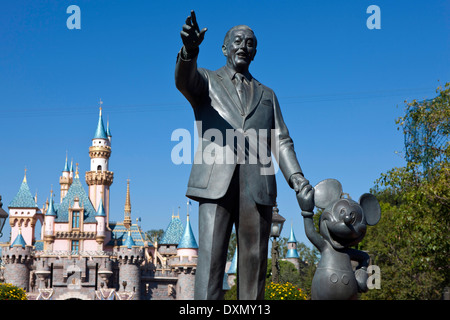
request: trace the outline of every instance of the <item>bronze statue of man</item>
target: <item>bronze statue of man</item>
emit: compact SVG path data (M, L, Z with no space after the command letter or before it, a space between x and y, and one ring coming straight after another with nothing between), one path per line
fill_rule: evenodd
M199 145L195 155L188 184L187 197L199 202L199 248L194 297L201 300L221 299L228 244L233 224L236 229L238 248L237 279L238 299L264 299L264 292L268 251L268 243L271 227L272 209L276 201L276 184L273 164L264 160L272 151L283 174L290 186L303 196L311 196L312 191L309 182L304 178L294 150L293 142L283 120L277 98L273 91L256 80L249 72L249 66L256 54L257 40L252 30L247 26L242 25L231 28L226 34L222 48L227 64L218 70L212 71L196 67L199 48L207 29L199 29L193 10L181 30L183 46L177 57L175 76L176 86L191 104L197 123ZM221 133L214 136L210 132Z

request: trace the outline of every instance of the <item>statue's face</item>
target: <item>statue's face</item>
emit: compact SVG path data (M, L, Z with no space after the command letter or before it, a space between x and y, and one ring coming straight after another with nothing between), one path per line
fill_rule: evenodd
M222 49L224 54L227 58L227 65L234 70L241 73L248 70L249 66L251 62L254 58L256 54L256 41L254 35L252 31L248 29L235 29L237 30L232 30L230 35L226 46L224 45Z
M320 221L320 234L336 249L344 249L342 248L353 246L360 242L366 233L366 221L365 221L362 207L355 201L347 199L340 199L333 204L332 207L325 209L322 214Z

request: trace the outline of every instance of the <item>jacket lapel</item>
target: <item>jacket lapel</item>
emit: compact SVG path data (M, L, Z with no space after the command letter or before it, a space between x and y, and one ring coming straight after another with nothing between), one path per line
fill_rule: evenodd
M229 97L239 112L242 114L244 110L243 109L234 85L228 75L224 69L225 68L222 68L217 71L217 74L223 86Z
M251 96L248 102L248 112L246 116L247 119L249 115L250 115L257 106L258 105L260 101L264 90L263 89L260 82L253 78L251 82L253 94Z
M253 78L251 82L252 90L251 89L252 94L248 98L247 110L244 110L244 106L242 106L235 87L228 74L224 67L223 67L215 72L223 88L230 100L234 106L236 111L246 118L251 114L258 105L260 101L264 91L260 82ZM220 110L223 112L219 112L226 118L235 120L239 120L231 115L234 113L230 110ZM239 121L236 124L241 122Z

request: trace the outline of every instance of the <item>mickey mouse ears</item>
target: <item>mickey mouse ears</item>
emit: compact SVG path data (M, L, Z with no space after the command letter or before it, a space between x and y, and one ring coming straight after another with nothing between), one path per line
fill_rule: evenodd
M314 188L314 198L315 206L321 209L324 209L331 205L334 201L340 199L342 195L343 191L342 185L338 180L334 179L325 179L317 184Z

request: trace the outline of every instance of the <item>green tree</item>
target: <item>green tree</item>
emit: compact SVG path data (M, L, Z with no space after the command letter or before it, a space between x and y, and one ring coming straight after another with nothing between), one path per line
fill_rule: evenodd
M232 234L231 232L229 243L227 255L227 261L231 261L234 255L237 245L237 238L234 230L233 228Z
M392 169L386 173L381 174L372 191L379 199L382 210L382 217L378 225L368 229L366 236L358 248L369 251L374 263L381 268L381 290L371 290L361 298L365 299L439 299L445 287L450 285L450 270L448 257L450 252L450 240L449 236L450 226L450 168L449 164L450 146L449 140L450 114L450 86L448 82L443 89L438 87L436 98L422 102L415 101L406 104L404 117L397 119L397 123L405 135L406 166Z
M146 231L145 234L147 238L147 240L151 241L152 243L156 241L159 243L162 238L164 234L164 230L162 229L151 229L153 230Z

